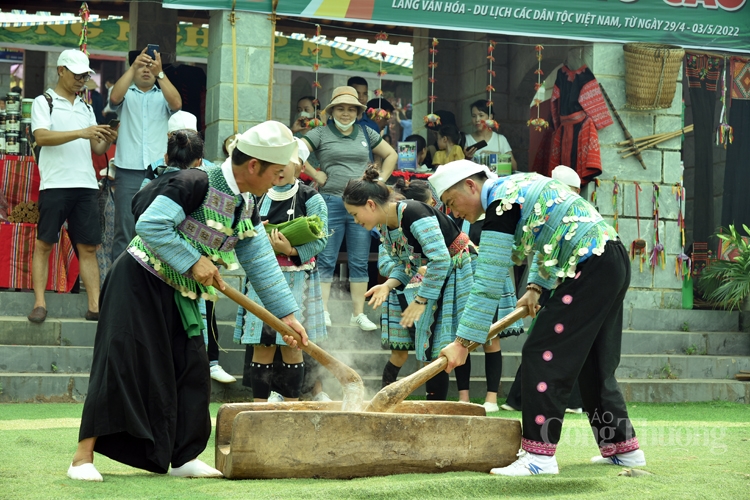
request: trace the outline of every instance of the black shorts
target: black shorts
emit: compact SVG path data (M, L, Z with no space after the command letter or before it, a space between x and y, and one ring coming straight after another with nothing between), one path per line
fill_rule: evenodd
M66 220L68 221L68 231L73 244L96 245L101 244L101 229L99 219L98 190L87 188L56 188L39 191L39 219L37 239L52 244L59 242L61 228Z

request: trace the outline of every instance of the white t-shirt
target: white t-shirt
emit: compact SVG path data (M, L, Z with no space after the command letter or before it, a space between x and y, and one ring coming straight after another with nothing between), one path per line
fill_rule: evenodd
M43 146L38 161L40 176L40 190L59 188L84 188L99 189L93 166L91 146L89 139L77 139L57 146ZM57 132L83 129L97 124L93 110L78 96L73 103L55 93L52 89L48 89L48 93L52 98L52 111L44 95L36 97L32 106L32 132L38 129L44 129Z
M498 134L492 131L492 137L488 142L487 146L477 151L483 155L492 153L503 154L513 151L511 147L504 135ZM466 142L465 146L467 149L477 143L471 134L466 134Z

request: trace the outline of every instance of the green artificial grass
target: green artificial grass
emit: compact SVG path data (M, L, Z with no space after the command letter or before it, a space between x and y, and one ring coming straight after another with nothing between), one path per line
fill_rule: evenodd
M580 500L616 499L749 498L750 492L750 405L714 402L709 403L659 404L635 403L629 405L630 414L648 462L642 469L651 472L651 476L631 478L617 476L622 467L591 465L588 460L598 452L584 415L566 415L557 455L560 475L522 478L504 478L476 472L429 474L413 474L349 480L252 480L182 479L142 472L97 455L95 462L105 481L101 483L87 483L70 480L65 474L75 449L78 430L74 419L80 418L82 404L0 404L0 498L113 499L166 498L197 500L202 499L394 499L564 498ZM211 465L214 460L213 438L200 458ZM491 417L520 418L520 412L500 412ZM211 412L214 417L220 405L211 404Z

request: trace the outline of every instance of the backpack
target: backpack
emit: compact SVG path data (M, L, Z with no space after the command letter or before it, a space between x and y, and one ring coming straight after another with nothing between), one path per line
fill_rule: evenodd
M38 164L40 156L41 146L38 145L30 126L25 129L25 134L29 144L34 161ZM50 116L52 114L53 106L52 101L52 97L46 92L43 94L49 105Z
M27 139L30 146L31 152L35 162L38 165L41 149L42 146L38 145L30 126L25 129L25 135ZM53 109L52 97L46 92L43 94L49 105L50 116L51 116ZM91 110L90 105L84 100L79 95L78 98L82 100L89 110Z

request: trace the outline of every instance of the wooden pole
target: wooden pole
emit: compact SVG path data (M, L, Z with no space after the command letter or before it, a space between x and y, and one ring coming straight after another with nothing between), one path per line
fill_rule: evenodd
M640 153L639 149L620 116L618 112L611 101L605 89L601 83L599 83L600 88L605 99L607 103L612 111L622 130L627 140L634 150L634 153L644 169L647 168Z
M276 13L278 2L278 0L273 0L272 7L272 11L270 18L272 26L270 56L269 75L268 92L267 115L267 120L272 120L272 115L273 89L274 75L275 42L275 34L277 18Z
M416 372L381 389L371 400L365 411L384 412L392 412L396 406L421 385L435 376L447 367L447 360L443 355L438 358ZM525 307L518 307L511 313L492 325L489 331L487 343L516 321L525 317L529 310ZM483 344L472 342L468 348L469 353Z

